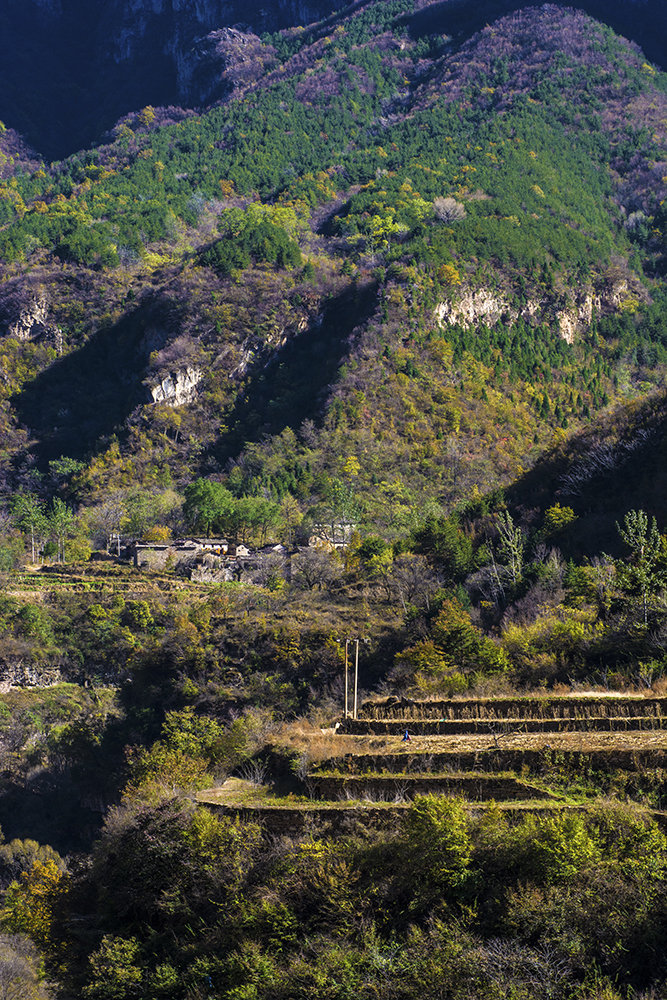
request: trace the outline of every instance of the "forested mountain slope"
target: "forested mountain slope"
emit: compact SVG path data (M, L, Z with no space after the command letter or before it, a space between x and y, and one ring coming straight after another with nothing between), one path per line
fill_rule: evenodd
M355 8L339 0L275 0L271 3L233 0L88 0L5 0L0 11L0 37L3 41L0 68L0 118L19 131L45 156L60 158L97 140L116 118L148 103L199 106L219 97L216 76L226 63L226 55L216 46L219 29L232 26L258 33L308 24L333 13ZM445 33L459 43L506 13L531 5L524 0L441 0L437 3L418 3L407 16L412 37ZM665 10L660 0L583 0L571 5L601 19L642 46L649 58L665 66Z
M8 158L1 205L0 253L5 261L0 307L4 323L4 477L10 489L58 461L78 471L60 484L72 499L87 501L132 482L184 485L199 473L228 477L236 491L296 495L305 506L320 502L334 478L345 478L361 520L380 525L376 486L403 493L399 506L406 517L417 494L448 502L510 480L548 445L601 408L662 385L665 350L664 248L665 90L663 77L637 50L582 14L550 6L510 14L458 46L441 37L411 34L412 2L364 3L322 25L260 38L243 35L244 72L234 79L234 96L203 115L146 107L117 126L114 142L33 172Z
M203 103L212 94L202 89L197 67L202 58L202 40L210 31L241 22L255 31L277 30L319 19L335 9L337 0L276 0L268 4L230 0L145 0L6 0L0 12L2 51L0 118L23 132L45 157L60 158L99 139L119 116L150 102L163 104L180 103L190 106Z

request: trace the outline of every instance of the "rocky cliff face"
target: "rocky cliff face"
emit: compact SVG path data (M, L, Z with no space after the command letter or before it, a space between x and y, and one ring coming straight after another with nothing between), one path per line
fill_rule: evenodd
M43 288L38 287L26 290L26 295L17 294L16 289L9 283L9 292L0 297L0 337L7 336L21 342L41 341L52 347L61 355L63 347L63 335L61 329L51 319L49 303Z
M192 102L200 105L225 98L242 84L254 81L275 64L276 60L273 48L263 44L256 34L234 28L226 27L212 32L195 42L188 52L176 54L177 78L179 93L188 94Z
M56 665L42 664L35 664L20 656L4 658L0 663L0 693L6 693L15 688L30 687L49 687L61 682L63 678L60 667Z
M182 369L166 373L156 382L151 383L147 386L150 396L150 400L154 403L162 403L173 407L177 407L193 401L196 396L196 388L203 377L203 373L198 369L192 366L187 366Z
M435 319L442 326L458 325L467 328L478 326L494 327L500 321L511 327L519 318L529 325L545 324L557 328L562 338L570 344L588 328L595 314L611 313L623 308L625 303L631 300L646 300L646 292L638 282L633 282L631 288L627 279L623 278L609 283L600 289L584 286L573 291L569 297L537 299L530 299L520 306L512 303L502 291L480 288L462 288L451 299L440 302L435 308Z

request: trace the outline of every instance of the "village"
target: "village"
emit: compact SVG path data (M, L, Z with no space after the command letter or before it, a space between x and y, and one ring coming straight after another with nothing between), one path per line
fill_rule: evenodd
M307 575L317 580L319 566L323 569L335 560L335 553L347 548L356 526L350 523L337 523L332 531L331 526L317 525L315 534L310 535L307 543L289 549L281 543L269 544L256 548L224 538L191 536L158 542L126 541L115 535L116 558L123 562L130 562L136 569L147 572L170 572L196 582L235 582L265 585L277 579L291 581L294 561L298 562L300 570L311 570Z
M197 582L253 582L262 563L270 560L275 563L282 563L286 569L290 563L288 551L282 544L268 545L258 549L253 549L241 543L234 543L222 538L206 538L190 537L158 543L148 542L133 542L125 550L135 568L147 571L171 571Z

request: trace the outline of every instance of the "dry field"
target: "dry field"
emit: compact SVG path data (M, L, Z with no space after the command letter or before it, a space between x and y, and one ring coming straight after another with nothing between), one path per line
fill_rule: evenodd
M401 735L383 736L353 736L347 735L318 743L319 754L312 759L323 759L327 756L382 754L403 752L408 756L416 753L457 752L503 749L534 750L569 750L582 752L601 751L667 749L667 729L663 730L604 732L586 732L512 733L499 735L496 742L492 736L484 734L420 735L411 736L409 743L403 743ZM331 751L328 755L324 753L325 747ZM290 745L295 746L296 741L290 740ZM305 742L302 749L308 749Z

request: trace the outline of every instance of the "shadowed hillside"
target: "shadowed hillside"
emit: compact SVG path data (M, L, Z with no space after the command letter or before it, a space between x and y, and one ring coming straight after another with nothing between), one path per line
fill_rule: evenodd
M592 556L602 551L618 554L622 547L616 527L629 509L642 509L655 517L662 531L667 525L667 398L662 391L644 402L607 411L587 429L554 452L549 452L507 492L508 503L524 511L544 510L556 501L573 509L578 518L557 540L566 557Z

